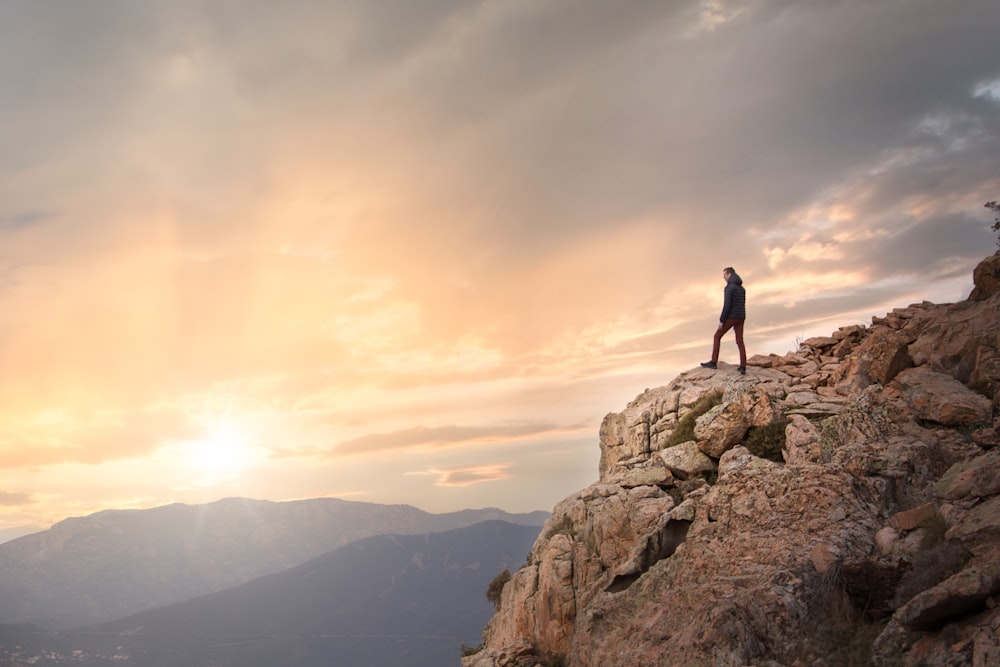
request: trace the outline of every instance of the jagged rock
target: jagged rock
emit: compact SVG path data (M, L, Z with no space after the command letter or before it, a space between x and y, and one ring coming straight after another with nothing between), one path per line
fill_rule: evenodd
M754 355L747 360L748 365L757 368L772 368L783 365L784 361L782 357L773 353L766 355Z
M704 473L715 472L716 466L711 459L699 450L696 441L690 441L662 450L657 454L663 463L670 472L682 479L686 479Z
M912 365L912 360L908 351L909 339L898 331L886 329L879 329L870 333L831 377L830 382L845 392L859 391L873 383L887 385L898 373Z
M599 483L557 504L529 556L529 564L513 575L501 594L501 613L494 616L483 635L488 646L503 647L519 637L532 636L532 644L540 655L566 654L577 610L588 603L593 595L611 582L617 572L628 569L626 563L637 560L636 545L649 543L653 534L666 529L663 520L674 506L674 500L657 487L639 487L628 489L613 484Z
M990 400L976 393L949 375L922 367L908 370L900 374L895 382L918 418L948 425L966 425L987 423L991 421L992 405Z
M840 341L836 338L831 336L829 337L818 336L804 340L800 345L800 347L819 351L832 347Z
M659 463L654 459L649 460L640 465L616 469L607 476L608 483L620 485L625 488L630 488L646 486L670 486L673 482L672 472L666 465Z
M953 465L934 486L934 491L938 497L951 500L970 496L975 497L982 497L1000 494L1000 450L994 450L966 461L961 461Z
M703 396L715 390L715 381L711 370L700 369L678 377L668 386L646 391L631 402L623 412L606 414L600 429L600 442L601 456L598 473L602 477L619 463L639 457L648 457L651 453L664 448L680 416Z
M974 287L968 298L971 301L982 301L1000 293L1000 251L992 256L985 259L974 269L973 274Z
M727 385L721 404L713 408L697 420L694 432L700 450L710 457L718 458L728 449L742 440L751 426L764 426L774 421L778 413L768 393L758 385L753 383L740 382Z
M890 518L890 525L894 528L901 531L910 531L930 521L939 516L937 511L934 505L927 503L914 508L897 513Z
M517 638L510 644L503 647L498 650L488 649L483 650L471 656L463 657L461 662L463 667L537 667L539 663L531 644L526 638Z
M725 403L715 407L705 414L697 419L694 433L698 441L699 449L709 456L719 458L728 449L743 439L750 427L749 418L738 403Z
M916 366L924 366L951 375L966 385L979 387L994 398L994 405L998 405L997 393L1000 388L1000 304L1000 296L995 295L981 302L966 301L951 305L929 308L911 323L910 327L918 332L918 336L910 346L909 350Z
M850 650L867 653L878 667L992 666L1000 663L1000 450L994 450L1000 434L1000 287L987 287L979 300L940 305L923 302L894 310L868 327L852 326L805 342L797 353L751 356L748 375L693 368L664 387L647 390L601 425L600 481L558 504L527 560L503 590L500 610L485 630L483 657L465 667L507 667L514 660L579 667L677 665L821 667L860 663ZM761 432L750 428L782 423L784 464L757 457L747 448ZM693 420L692 407L701 397L722 389L721 403L694 421L694 440L668 447ZM1000 260L993 260L976 289L1000 273ZM886 623L874 643L865 631Z
M1000 578L974 567L968 567L961 572L916 596L899 609L895 616L896 620L909 628L917 630L926 630L937 627L950 618L963 615L980 608L990 596L1000 591Z
M993 538L1000 537L1000 496L994 496L976 505L970 510L945 534L948 539L957 539L967 543L980 541L984 538ZM971 544L972 547L975 551L976 544Z
M790 465L800 465L817 464L822 461L821 440L821 434L819 428L804 416L797 414L792 414L786 427L784 455L785 461Z

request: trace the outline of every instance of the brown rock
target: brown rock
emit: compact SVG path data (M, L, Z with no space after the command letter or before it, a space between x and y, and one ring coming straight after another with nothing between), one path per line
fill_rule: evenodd
M820 446L821 434L819 428L805 417L797 414L789 415L789 421L785 431L785 441L784 458L789 465L801 465L816 464L822 462L822 455Z
M973 274L974 287L968 298L972 301L982 301L990 298L1000 292L1000 251L992 256L985 259L974 269Z
M682 479L690 478L705 472L713 472L716 467L712 460L698 449L697 442L690 441L660 451L658 454L663 463L670 472Z
M895 617L900 623L914 630L925 630L940 626L947 619L960 616L982 607L987 598L1000 591L1000 579L975 567L968 567L937 585L915 596L898 610Z
M705 414L697 419L694 433L698 441L698 448L707 455L716 459L733 446L740 442L749 430L750 422L748 417L739 404L730 402L715 407Z
M1000 494L1000 450L993 450L970 460L954 464L941 478L934 487L935 494L940 498L951 500L967 497L982 497Z
M915 508L897 513L890 518L889 524L897 530L905 531L909 531L927 523L939 515L935 506L929 504L925 504Z
M946 533L947 539L957 539L967 543L987 543L1000 541L1000 496L995 496L980 503L973 508Z
M773 403L770 396L760 384L745 382L736 382L728 384L722 399L722 403L697 419L694 434L698 442L698 448L710 457L718 458L727 450L742 440L751 426L764 426L775 420L780 413Z
M900 390L916 416L922 419L948 425L965 425L989 423L992 418L992 404L990 400L974 392L951 376L923 367L919 367L902 372L897 378L895 386Z
M822 350L833 346L839 342L838 338L818 336L807 339L801 342L800 346L814 350Z
M902 370L913 365L907 347L910 342L907 337L896 331L884 329L879 329L872 332L854 351L831 377L830 384L846 386L853 390L859 390L873 383L886 385Z

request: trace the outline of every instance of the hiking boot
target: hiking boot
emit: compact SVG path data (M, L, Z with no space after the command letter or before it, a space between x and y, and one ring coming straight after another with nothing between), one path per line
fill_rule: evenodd
M710 369L717 369L717 365L715 362L709 361L708 362L704 362L700 364L701 366L702 367Z
M738 369L737 369L740 374L746 374L746 367L744 366L739 366Z

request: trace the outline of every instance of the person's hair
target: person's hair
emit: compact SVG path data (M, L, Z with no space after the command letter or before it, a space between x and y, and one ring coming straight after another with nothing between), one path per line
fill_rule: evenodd
M725 273L732 274L736 273L734 268L732 267L727 267L723 269L724 274Z

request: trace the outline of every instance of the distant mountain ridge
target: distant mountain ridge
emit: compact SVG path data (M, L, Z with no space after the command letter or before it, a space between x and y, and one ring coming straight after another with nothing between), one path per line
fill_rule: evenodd
M470 527L440 533L370 537L338 548L287 571L269 575L237 587L97 626L61 632L44 632L26 626L0 626L0 664L33 664L43 667L71 662L82 667L112 664L141 667L208 665L240 667L341 667L435 667L458 663L462 644L478 645L480 630L494 609L484 594L491 580L504 568L515 569L523 562L541 528L488 520Z
M540 526L549 514L545 512L514 514L493 508L432 514L407 505L383 505L328 498L283 502L230 498L203 505L174 504L146 510L112 510L62 521L50 529L0 544L0 624L29 622L47 629L65 629L103 622L243 584L255 578L288 569L350 542L376 535L440 532L495 519L523 525Z

